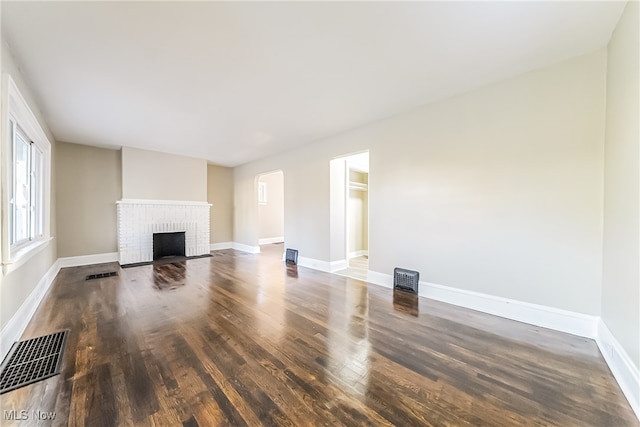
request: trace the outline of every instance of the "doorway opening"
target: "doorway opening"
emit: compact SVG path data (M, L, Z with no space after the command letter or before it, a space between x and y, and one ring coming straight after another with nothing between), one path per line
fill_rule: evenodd
M332 160L330 166L331 185L330 189L331 195L331 259L337 273L366 281L369 264L369 151L342 157Z
M257 193L258 215L258 237L260 246L272 244L279 244L284 242L284 176L282 171L280 170L257 176Z

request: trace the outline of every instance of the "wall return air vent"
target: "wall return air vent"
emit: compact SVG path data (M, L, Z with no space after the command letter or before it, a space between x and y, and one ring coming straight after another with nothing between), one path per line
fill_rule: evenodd
M288 248L286 249L286 253L285 260L286 264L290 264L297 265L298 259L298 250L294 249L290 249Z
M410 292L418 294L419 272L405 269L401 268L394 268L394 289Z

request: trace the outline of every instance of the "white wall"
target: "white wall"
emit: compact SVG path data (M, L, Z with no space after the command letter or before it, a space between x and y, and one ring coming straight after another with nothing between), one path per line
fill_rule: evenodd
M4 337L5 327L36 288L41 280L55 263L57 256L56 242L55 237L38 252L23 264L6 275L0 269L0 324ZM56 158L55 141L44 120L43 116L39 110L36 99L23 78L7 45L3 43L1 47L2 53L2 73L10 74L51 143L52 154L51 158L52 166L51 201L51 236L56 236L55 215L56 208L55 199L55 163ZM6 348L6 343L2 343L2 348Z
M330 250L330 261L343 261L347 259L346 247L345 242L347 238L347 233L345 217L346 207L346 196L347 162L346 158L338 158L330 160L330 183L329 187L330 195Z
M300 256L330 261L329 160L335 157L368 149L370 153L369 212L370 270L390 274L395 266L418 269L425 281L588 314L599 315L601 298L603 159L606 51L599 51L345 133L307 146L235 168L235 239L241 243L255 246L257 239L252 183L254 175L281 168L287 177L285 188L287 246L300 249Z
M284 183L285 209L286 214L284 229L287 246L291 248L303 248L302 256L326 261L329 257L329 183L329 159L324 148L316 144L302 150L292 151L234 168L234 241L251 246L258 246L257 187L255 183L255 176L275 170L282 170L287 178ZM327 159L325 164L323 158Z
M122 198L129 199L171 200L188 201L207 201L207 164L206 160L132 148L122 147Z
M630 357L637 368L640 368L640 226L640 124L639 53L640 49L639 12L638 2L629 2L613 35L608 48L606 133L605 156L604 239L602 297L602 319Z
M389 273L396 264L419 270L424 281L589 314L598 314L600 310L601 236L605 77L605 51L594 53L541 70L399 117L379 130L377 138L390 142L378 150L371 150L370 222L371 270Z
M274 238L280 238L284 236L284 179L282 170L259 176L258 182L266 183L267 191L267 204L258 204L259 224L259 239Z

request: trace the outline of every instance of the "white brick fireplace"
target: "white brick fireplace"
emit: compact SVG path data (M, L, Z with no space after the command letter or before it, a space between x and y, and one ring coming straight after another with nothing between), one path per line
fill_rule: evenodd
M197 256L209 253L209 237L210 225L209 218L211 204L204 202L141 200L124 199L117 202L118 240L119 261L121 265L153 261L153 233L185 232L185 250L186 256Z

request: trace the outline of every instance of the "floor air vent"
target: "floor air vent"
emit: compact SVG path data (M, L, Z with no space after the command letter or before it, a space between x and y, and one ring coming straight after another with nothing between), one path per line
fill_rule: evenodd
M298 250L286 248L286 256L285 260L286 264L292 264L297 265L298 259Z
M401 268L394 268L394 289L412 292L418 294L419 272L405 269Z
M110 272L93 274L86 276L85 280L91 280L103 278L118 276L118 273L114 271Z
M14 343L2 364L0 376L0 394L16 389L53 376L60 372L65 346L69 330L65 330L48 335L25 340Z

